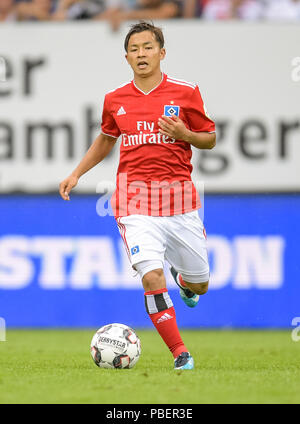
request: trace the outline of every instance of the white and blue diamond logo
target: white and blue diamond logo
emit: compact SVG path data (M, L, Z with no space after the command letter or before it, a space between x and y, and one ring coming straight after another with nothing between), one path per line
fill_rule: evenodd
M164 115L167 116L179 116L179 114L180 106L169 105L165 105L164 108Z
M133 255L139 252L139 246L138 245L131 248L131 254Z

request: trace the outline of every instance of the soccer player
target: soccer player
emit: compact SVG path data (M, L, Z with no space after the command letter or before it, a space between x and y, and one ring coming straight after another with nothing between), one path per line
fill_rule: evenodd
M161 62L166 55L162 30L151 23L142 21L132 26L125 39L126 58L133 71L133 80L106 94L104 102L101 131L77 167L60 185L60 194L64 200L69 200L69 194L81 176L104 159L110 152L120 136L120 160L117 175L117 187L111 201L119 229L133 269L140 275L145 292L145 306L152 322L173 355L175 369L194 369L194 360L183 342L177 326L174 307L168 292L163 267L166 259L171 266L170 270L180 290L181 299L190 307L196 306L200 296L207 292L209 281L209 269L204 226L198 214L200 199L191 178L191 144L199 149L212 149L215 145L215 125L207 114L198 86L180 79L170 77L161 71Z

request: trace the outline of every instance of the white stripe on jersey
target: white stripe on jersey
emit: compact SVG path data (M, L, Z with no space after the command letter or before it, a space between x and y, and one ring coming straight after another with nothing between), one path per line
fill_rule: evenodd
M126 85L131 84L131 81L128 81L119 86L107 92L108 93L106 94L111 93L115 91L120 88L124 87Z
M175 84L188 86L194 89L196 88L196 84L191 83L184 80L172 78L173 77L168 77L167 80L169 82L175 83Z
M109 136L117 139L118 137L110 134L104 133L102 130L101 133L107 136Z
M153 91L163 82L164 78L164 73L162 73L162 78L158 85L153 88L148 92L146 93L138 87L137 86L135 83L134 79L133 82L133 83L136 88L145 95L148 95Z

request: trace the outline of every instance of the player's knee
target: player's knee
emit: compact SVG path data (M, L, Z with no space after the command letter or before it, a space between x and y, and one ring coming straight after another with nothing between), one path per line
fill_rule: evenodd
M163 269L156 269L146 273L143 278L143 285L145 290L148 291L158 290L159 289L165 287L165 279Z
M204 283L199 283L197 286L197 294L201 295L205 294L208 290L208 284L210 283L206 282Z
M209 282L204 282L206 283L198 283L190 284L189 288L196 294L200 295L204 295L208 290L208 286Z

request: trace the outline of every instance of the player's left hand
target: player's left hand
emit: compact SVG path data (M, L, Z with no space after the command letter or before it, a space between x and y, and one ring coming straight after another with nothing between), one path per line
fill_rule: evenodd
M189 130L187 128L182 120L177 116L173 115L172 117L168 117L164 115L161 116L163 117L158 119L159 132L164 135L166 135L172 138L185 140Z

